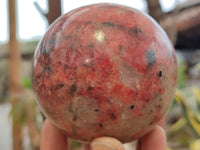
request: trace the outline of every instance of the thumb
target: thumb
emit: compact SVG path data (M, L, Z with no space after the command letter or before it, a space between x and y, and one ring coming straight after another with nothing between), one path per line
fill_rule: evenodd
M108 137L99 137L101 138L97 138L92 141L90 145L91 146L91 150L125 150L122 143L118 140L114 138Z

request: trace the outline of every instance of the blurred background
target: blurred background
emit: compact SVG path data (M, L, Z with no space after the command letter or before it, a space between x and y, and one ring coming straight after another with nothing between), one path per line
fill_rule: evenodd
M44 34L50 24L59 16L75 8L95 2L91 0L78 0L74 1L60 0L1 0L0 3L0 150L39 150L41 130L44 119L35 103L32 89L31 74L33 55L37 44ZM178 83L176 93L166 121L165 129L167 134L168 144L168 150L200 150L200 1L198 0L122 0L96 0L95 3L103 2L109 2L121 4L136 8L151 15L164 29L175 47L178 61ZM78 142L72 140L70 146L78 150L82 145ZM130 145L134 145L134 142L126 146L128 150Z

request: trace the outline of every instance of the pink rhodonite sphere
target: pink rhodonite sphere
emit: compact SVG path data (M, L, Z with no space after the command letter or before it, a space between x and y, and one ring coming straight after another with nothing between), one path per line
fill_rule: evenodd
M167 111L172 101L175 89L177 76L177 65L175 52L166 34L156 22L151 18L145 14L129 7L113 4L95 4L76 9L62 16L52 24L36 49L34 60L33 75L33 81L34 91L38 102L42 110L48 119L59 128L63 129L69 137L84 141L89 141L96 137L103 136L108 136L116 138L123 142L129 142L142 136L153 128L159 121Z

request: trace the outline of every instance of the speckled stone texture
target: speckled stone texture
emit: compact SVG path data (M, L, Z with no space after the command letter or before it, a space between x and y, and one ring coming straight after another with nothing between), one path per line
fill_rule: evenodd
M155 126L167 111L172 101L177 79L177 63L174 49L165 33L153 19L139 11L132 8L114 4L97 4L76 9L64 15L57 20L50 27L36 49L34 60L33 75L33 83L35 95L40 106L45 115L58 127L64 130L69 137L84 141L89 141L96 137L103 136L109 136L117 138L122 142L129 142L142 136Z

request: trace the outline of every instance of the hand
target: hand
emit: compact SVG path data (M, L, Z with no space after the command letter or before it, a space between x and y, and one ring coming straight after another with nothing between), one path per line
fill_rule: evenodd
M44 124L44 127L42 132L41 149L42 150L67 150L68 144L68 137L60 130L53 125L47 120L46 120ZM139 140L138 141L136 150L166 150L166 138L164 130L161 126L157 125L154 129ZM91 142L90 146L92 150L125 150L122 143L120 142L116 139L108 137L101 137L95 139ZM89 146L85 146L85 150L89 150Z

